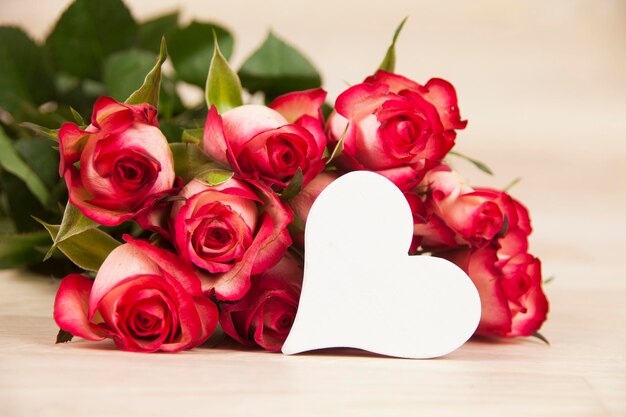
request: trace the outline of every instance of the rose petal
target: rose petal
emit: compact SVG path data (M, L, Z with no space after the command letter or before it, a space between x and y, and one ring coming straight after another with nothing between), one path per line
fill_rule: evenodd
M461 120L460 113L457 102L457 97L455 89L448 81L437 78L433 78L426 83L425 89L426 91L421 94L436 107L442 121L444 129L464 129L467 125L467 120Z
M288 123L296 123L302 116L307 115L316 119L321 119L320 109L326 97L327 93L322 88L313 89L288 93L278 97L268 106L278 112L286 119Z
M423 91L424 87L417 83L401 75L381 70L378 70L374 75L366 78L364 83L383 83L389 86L390 91L396 93L406 89L413 90L419 92Z
M246 144L254 137L263 132L288 124L286 120L281 114L274 110L264 106L258 105L243 105L228 111L222 115L224 137L235 158L236 158Z
M475 250L466 249L447 254L446 258L461 267L469 276L478 290L481 303L481 318L475 334L491 336L503 336L509 333L511 329L511 314L506 297L502 289L500 281L502 277L501 273L495 266L497 260L495 248L487 247Z
M232 162L236 163L230 147L224 136L223 122L222 118L218 113L216 106L212 105L208 113L204 128L203 139L203 147L205 152L214 160L226 166L231 166L233 170L239 171L238 166L230 164Z
M70 167L66 172L64 177L69 193L69 201L80 210L82 214L104 226L115 226L133 218L134 213L130 212L124 212L107 209L98 206L91 203L93 197L84 187L80 176L80 172L74 167Z
M142 254L144 258L148 260L158 267L159 270L168 274L173 277L175 277L177 281L187 293L193 296L198 296L202 294L201 286L193 269L189 264L182 262L180 258L173 253L156 247L148 242L143 240L135 239L129 235L122 236L129 246Z
M68 168L80 160L80 156L85 143L89 138L90 133L91 134L98 130L92 126L89 127L85 130L81 130L76 124L67 122L62 125L58 133L59 141L60 162L59 169L59 175L63 176Z
M359 121L368 114L371 114L388 99L389 88L386 84L379 83L375 84L358 84L347 89L337 97L335 104L336 111L341 115L352 121Z
M531 288L524 297L523 304L526 310L525 312L519 312L514 316L510 336L529 336L536 332L541 326L546 319L549 308L548 301L541 287L542 282L541 269L541 262L536 258L528 266L527 272L532 281Z
M145 254L142 246L128 244L124 244L116 248L110 253L101 266L97 274L89 300L89 317L93 318L102 299L123 281L132 276L155 275L161 275L159 267L152 259L151 254Z
M106 336L105 332L97 326L92 323L88 317L89 304L89 299L93 284L93 280L78 274L71 274L63 279L56 295L54 306L54 319L61 329L67 331L76 336L95 341L103 340Z

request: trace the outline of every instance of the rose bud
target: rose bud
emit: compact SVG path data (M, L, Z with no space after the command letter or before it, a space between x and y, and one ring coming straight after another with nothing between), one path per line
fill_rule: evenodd
M432 79L423 86L402 76L378 70L375 75L367 78L363 83L352 86L338 96L335 105L336 111L329 119L330 143L337 143L345 132L343 151L338 161L339 166L348 170L367 170L374 171L388 178L403 190L408 190L419 183L426 172L438 164L454 145L457 129L463 129L467 122L460 119L455 88L445 80Z
M452 171L446 165L442 165L429 172L425 179L425 183L430 188L425 201L425 207L421 222L416 223L414 230L415 234L425 237L423 246L432 248L440 245L454 247L459 244L468 244L474 247L484 246L496 239L505 231L515 226L518 221L517 211L514 202L508 194L500 191L485 188L475 189L467 185L458 174ZM456 236L454 241L450 240L445 228L449 228ZM438 232L433 234L433 228ZM441 239L445 234L447 238Z
M59 132L60 158L60 175L65 179L69 192L69 200L86 216L103 225L113 226L135 217L148 197L171 188L175 178L172 155L166 139L159 129L156 117L156 109L149 104L133 105L119 103L108 97L100 97L95 104L91 124L84 131L73 123L64 123Z
M173 352L194 347L206 341L216 328L218 320L217 306L203 295L200 282L190 265L186 264L172 253L153 246L147 242L126 237L127 243L113 250L103 263L94 280L78 274L69 275L63 279L55 299L54 318L60 328L76 336L95 341L111 338L122 350L149 352L160 351Z
M252 286L246 295L240 300L234 303L225 303L220 306L220 322L225 333L241 344L249 346L258 345L269 351L279 351L287 338L295 317L301 290L303 275L303 268L301 260L291 252L287 252L278 264L263 274L252 277Z
M300 248L304 248L304 228L312 205L323 190L332 182L339 177L339 173L330 171L332 172L322 172L316 177L293 198L286 202L293 211L294 221L290 228L291 235L296 245Z
M174 203L171 214L174 242L182 258L189 261L209 274L203 277L203 288L207 291L214 292L219 300L236 300L241 298L250 286L250 276L264 272L278 262L291 243L287 227L292 220L292 215L282 204L276 195L268 187L258 183L232 178L223 183L215 186L209 186L198 180L193 180L184 187L180 194L185 200Z
M481 248L466 248L447 253L445 257L456 264L468 274L478 290L481 302L481 319L476 331L477 335L504 337L528 336L535 333L546 319L549 306L542 288L541 263L538 259L526 253L520 253L512 257L504 256L498 249L496 244Z
M276 98L269 107L258 105L244 105L228 111L220 116L215 108L211 108L206 120L203 143L205 150L210 157L227 166L243 177L258 180L279 192L289 184L299 169L303 175L303 187L325 168L324 153L327 140L323 128L323 122L320 108L327 93L320 89L314 89L290 93Z

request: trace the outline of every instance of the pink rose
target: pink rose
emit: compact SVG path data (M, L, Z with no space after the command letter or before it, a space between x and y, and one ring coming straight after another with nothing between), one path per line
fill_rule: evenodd
M430 250L442 248L456 248L458 245L455 232L447 226L441 218L428 211L421 195L415 191L404 193L411 209L414 226L414 234L411 246L409 252L411 254L418 254L420 247L425 250Z
M294 215L294 221L290 227L290 232L295 244L302 249L304 248L304 235L305 225L312 205L323 190L332 182L339 177L338 173L330 171L321 173L316 177L293 198L286 202L292 210Z
M143 241L126 236L127 243L113 250L98 271L95 281L81 275L73 274L64 278L56 296L54 308L54 319L60 327L76 336L95 341L111 338L123 350L148 352L159 351L173 352L194 347L206 341L217 326L218 310L214 303L203 295L199 279L190 267L173 254Z
M175 244L181 257L209 273L203 280L205 290L214 292L220 300L235 300L241 298L250 286L250 275L262 273L277 263L291 243L287 227L292 219L291 213L284 207L276 195L268 187L258 183L233 178L221 184L211 187L197 180L193 180L184 187L180 194L187 200L176 202L173 206L171 216Z
M304 186L325 168L324 153L327 141L323 128L320 108L327 93L320 89L316 89L286 94L275 99L269 107L258 105L244 105L225 112L221 117L213 106L210 110L205 125L203 145L208 155L215 160L230 167L241 176L258 180L281 192L300 168L303 175Z
M468 244L474 247L484 246L497 238L505 231L517 227L518 216L515 204L509 195L504 192L486 188L473 188L467 185L458 174L452 171L446 165L442 165L430 171L424 180L428 187L428 191L421 214L421 220L417 221L414 228L414 235L424 237L423 246L433 248L440 246L454 247L460 244ZM452 234L455 238L451 239Z
M225 333L241 344L252 346L256 344L269 351L279 351L287 338L295 317L301 290L303 275L303 267L301 261L289 251L276 266L260 275L252 277L252 285L248 293L239 302L221 305L220 320Z
M402 76L378 70L375 75L367 78L363 83L350 87L337 98L335 106L336 112L329 119L330 141L337 143L349 122L349 127L345 135L343 152L339 161L341 167L348 170L368 170L377 172L391 180L403 190L408 190L419 183L427 171L437 165L454 145L457 129L463 129L467 122L460 119L456 93L452 85L441 79L432 79L422 86Z
M541 263L538 259L524 252L511 256L507 256L499 250L497 246L492 245L481 248L468 248L446 253L445 257L456 264L468 274L474 283L478 290L481 302L481 319L476 334L480 335L504 337L529 336L536 332L546 319L549 307L547 299L542 289Z
M64 123L59 132L60 158L60 175L64 177L68 187L70 202L81 210L84 215L104 225L113 226L135 217L148 197L171 188L175 178L172 155L166 139L158 128L155 108L149 104L131 105L119 103L108 97L100 97L95 104L91 124L84 131L72 123Z

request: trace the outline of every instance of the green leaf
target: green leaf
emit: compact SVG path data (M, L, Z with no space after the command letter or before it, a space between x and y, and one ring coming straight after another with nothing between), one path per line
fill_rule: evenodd
M326 163L327 167L333 160L337 158L342 154L344 146L345 137L347 133L349 126L349 124L347 124L337 144L333 150L332 154L331 154Z
M213 32L215 45L214 52L210 65L205 88L205 96L208 108L215 105L219 113L223 113L231 109L242 105L243 104L241 83L236 73L232 70L227 61L220 51L216 33Z
M493 175L494 174L492 170L485 164L482 162L455 151L450 151L449 154L452 155L456 156L467 161L471 163L477 168L485 173L489 175Z
M503 189L503 191L508 193L510 190L522 180L522 177L518 177L513 180L506 186Z
M298 168L292 179L289 183L285 188L281 194L281 199L287 200L292 198L296 196L300 191L302 187L303 178L303 174L301 168Z
M56 338L56 344L70 342L73 338L74 336L69 332L62 329L59 329L59 331Z
M16 151L13 146L9 138L5 135L4 131L0 126L0 166L5 170L13 174L23 181L32 193L44 207L47 203L49 198L49 192L45 185L42 181L35 173L24 161Z
M84 119L82 115L76 110L72 107L70 105L70 111L75 121L78 126L82 127L86 126L85 120Z
M221 168L218 164L207 157L197 145L184 143L171 143L170 148L173 154L175 171L176 175L182 178L185 183L195 178L199 174L210 169Z
M103 82L106 88L108 95L121 102L125 101L142 83L147 74L153 66L155 57L152 52L134 49L129 49L110 55L105 61L103 68Z
M185 143L198 144L202 143L203 139L203 135L204 129L202 128L198 128L194 129L187 129L183 130L182 135L182 142Z
M163 37L166 37L170 34L177 28L178 24L179 13L177 11L170 14L164 15L150 20L143 23L139 26L138 39L137 45L140 49L157 53L160 51L160 44Z
M218 169L210 169L199 174L194 178L201 182L210 187L219 185L224 183L229 180L234 176L234 172L228 170Z
M64 213L62 221L57 234L54 238L52 246L44 257L44 261L49 258L60 243L69 238L90 229L97 228L99 224L88 218L81 213L80 210L73 205L68 200Z
M18 234L0 234L0 268L15 268L24 266L41 261L41 253L35 248L49 245L50 239L48 234L43 230L38 232L34 232Z
M18 139L13 145L15 149L27 164L45 184L49 190L59 181L59 152L52 148L52 143L46 140L42 140L38 138L32 139Z
M39 225L31 217L33 214L40 217L44 217L48 214L44 207L28 188L23 181L16 176L6 171L2 172L0 169L0 181L2 192L0 195L4 201L2 202L9 218L14 225L17 232L28 232L40 230Z
M13 27L0 27L0 106L10 113L16 112L24 102L38 105L50 100L54 97L54 87L51 66L47 59L43 49L27 36L21 29Z
M106 233L98 229L89 229L67 238L58 244L58 249L77 266L85 270L92 271L97 271L111 251L120 245L119 242ZM59 231L61 225L52 225L36 218L34 219L44 226L54 241Z
M163 75L161 82L161 94L159 98L159 104L158 108L159 120L160 122L165 121L186 110L176 90L176 83L171 79Z
M161 85L161 81L162 77L161 68L167 57L167 47L165 38L162 38L158 61L146 76L140 88L130 95L126 101L129 104L134 104L149 103L158 108Z
M537 331L536 332L531 335L531 336L536 338L540 340L546 344L546 345L550 345L549 340L543 335Z
M306 57L290 45L270 32L264 42L244 63L239 71L239 77L244 88L253 93L259 91L263 91L268 99L272 99L282 94L293 91L321 87L321 78L319 73Z
M396 55L395 46L398 38L408 18L408 16L404 18L396 29L393 37L392 42L388 49L384 58L379 67L379 70L390 72L394 72L396 63Z
M168 39L171 59L178 76L182 80L204 88L206 83L207 73L214 51L214 45L213 30L216 34L223 54L228 60L232 53L234 41L232 35L225 29L212 23L203 23L194 21L185 28L178 29L172 32Z
M553 275L543 280L542 285L547 285L551 283L555 280L556 277Z
M63 13L46 41L55 62L60 69L78 77L85 78L99 79L105 58L113 53L130 47L135 42L138 28L130 12L121 0L75 0Z
M31 131L41 137L44 137L58 142L58 135L59 129L52 129L42 126L29 122L24 122L19 125Z

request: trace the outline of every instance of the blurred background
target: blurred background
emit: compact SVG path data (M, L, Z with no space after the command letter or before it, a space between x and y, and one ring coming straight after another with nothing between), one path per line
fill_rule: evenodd
M141 21L178 9L183 24L194 19L221 23L235 35L235 48L231 62L236 68L260 45L270 28L305 54L323 74L323 83L332 100L348 84L357 83L377 68L400 20L410 16L397 45L397 72L424 84L431 77L442 77L456 85L462 116L469 120L468 128L457 135L457 150L484 162L496 172L491 178L460 160L451 161L472 184L503 187L519 176L523 180L510 191L530 208L535 228L530 250L544 260L544 276L557 275L556 285L608 280L626 286L621 274L624 264L622 251L626 244L625 202L626 168L626 0L533 0L505 1L491 0L426 2L416 0L371 2L353 0L277 1L125 0L136 20ZM36 40L43 40L70 0L0 0L0 25L12 24L25 28ZM185 93L189 101L198 98L197 92L190 87Z

